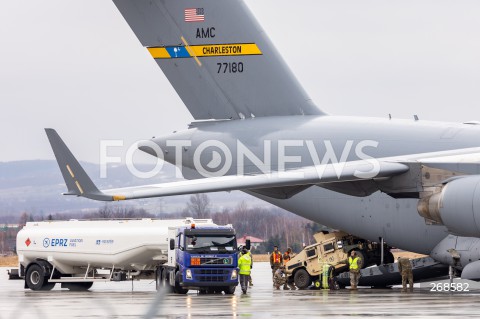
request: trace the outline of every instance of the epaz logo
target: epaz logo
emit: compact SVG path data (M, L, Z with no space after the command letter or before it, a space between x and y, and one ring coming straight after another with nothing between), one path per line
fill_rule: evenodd
M56 238L44 238L43 243L44 248L48 248L49 246L54 247L67 247L68 241L68 239L60 238L62 239Z

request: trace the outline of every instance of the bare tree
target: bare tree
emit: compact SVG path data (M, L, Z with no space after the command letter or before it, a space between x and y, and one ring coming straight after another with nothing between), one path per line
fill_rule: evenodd
M145 209L141 208L137 208L128 206L116 206L113 210L113 214L111 215L115 218L152 218L155 216L152 214L148 213Z
M232 224L231 216L230 211L228 208L225 207L221 210L223 211L218 211L212 214L211 216L212 218L217 224L222 225Z
M108 204L105 204L103 207L98 210L98 218L102 218L106 219L114 217L113 216L113 212L111 208Z
M23 212L20 217L18 222L19 226L25 226L29 218L28 214L25 212Z
M133 208L125 206L117 206L115 207L114 208L112 214L115 218L134 218L135 216L135 211Z
M0 231L0 238L1 254L3 255L5 251L5 242L6 232Z
M210 213L211 205L209 197L205 194L195 194L190 196L189 202L187 204L186 211L188 211L192 216L190 217L198 218L202 219L210 217Z

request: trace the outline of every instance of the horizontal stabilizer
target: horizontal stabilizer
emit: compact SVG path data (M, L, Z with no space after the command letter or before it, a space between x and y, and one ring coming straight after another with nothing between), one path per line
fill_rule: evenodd
M53 151L69 192L64 195L75 195L85 197L96 200L112 200L111 197L102 194L94 184L76 159L63 141L55 130L47 128L45 130Z

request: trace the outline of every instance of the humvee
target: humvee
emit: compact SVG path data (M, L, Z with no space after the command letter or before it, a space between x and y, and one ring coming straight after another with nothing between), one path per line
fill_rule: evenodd
M307 288L314 282L317 288L320 286L323 264L327 263L331 266L329 276L335 276L343 272L348 270L348 258L352 250L355 250L358 256L362 259L362 268L374 265L380 265L381 261L381 244L356 237L346 233L338 231L339 232L321 232L314 235L316 243L305 247L301 252L293 257L285 266L285 271L290 281L293 281L298 288L303 289ZM394 259L393 255L390 251L390 247L384 244L384 263L393 263Z

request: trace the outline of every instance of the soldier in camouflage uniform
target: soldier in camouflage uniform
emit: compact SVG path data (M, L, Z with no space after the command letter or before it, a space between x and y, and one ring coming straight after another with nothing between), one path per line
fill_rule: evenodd
M402 291L406 291L407 289L407 280L409 285L410 291L413 291L413 277L412 266L409 258L399 257L398 260L398 267L400 274L401 272L402 280Z
M273 278L274 279L276 270L278 270L283 264L283 258L282 254L278 251L278 246L274 246L274 250L270 255L270 263L272 271L272 280ZM275 281L273 280L273 284L275 287Z
M360 276L360 270L362 267L363 261L357 254L355 250L351 250L351 256L347 259L349 267L350 277L351 289L353 290L357 290L357 288L361 274Z
M281 266L275 271L274 276L274 285L277 290L279 290L282 285L284 286L284 290L290 290L290 289L294 290L296 289L294 285L292 283L288 283L288 279L284 274L285 267L283 266ZM288 288L287 286L288 284Z
M288 247L286 252L282 255L283 259L284 266L285 268L287 264L291 259L294 255L292 252L292 248ZM289 283L286 282L289 280L286 280L283 288L284 290L288 290L292 289L295 290L296 288L294 283L293 282ZM288 284L288 288L287 286Z

